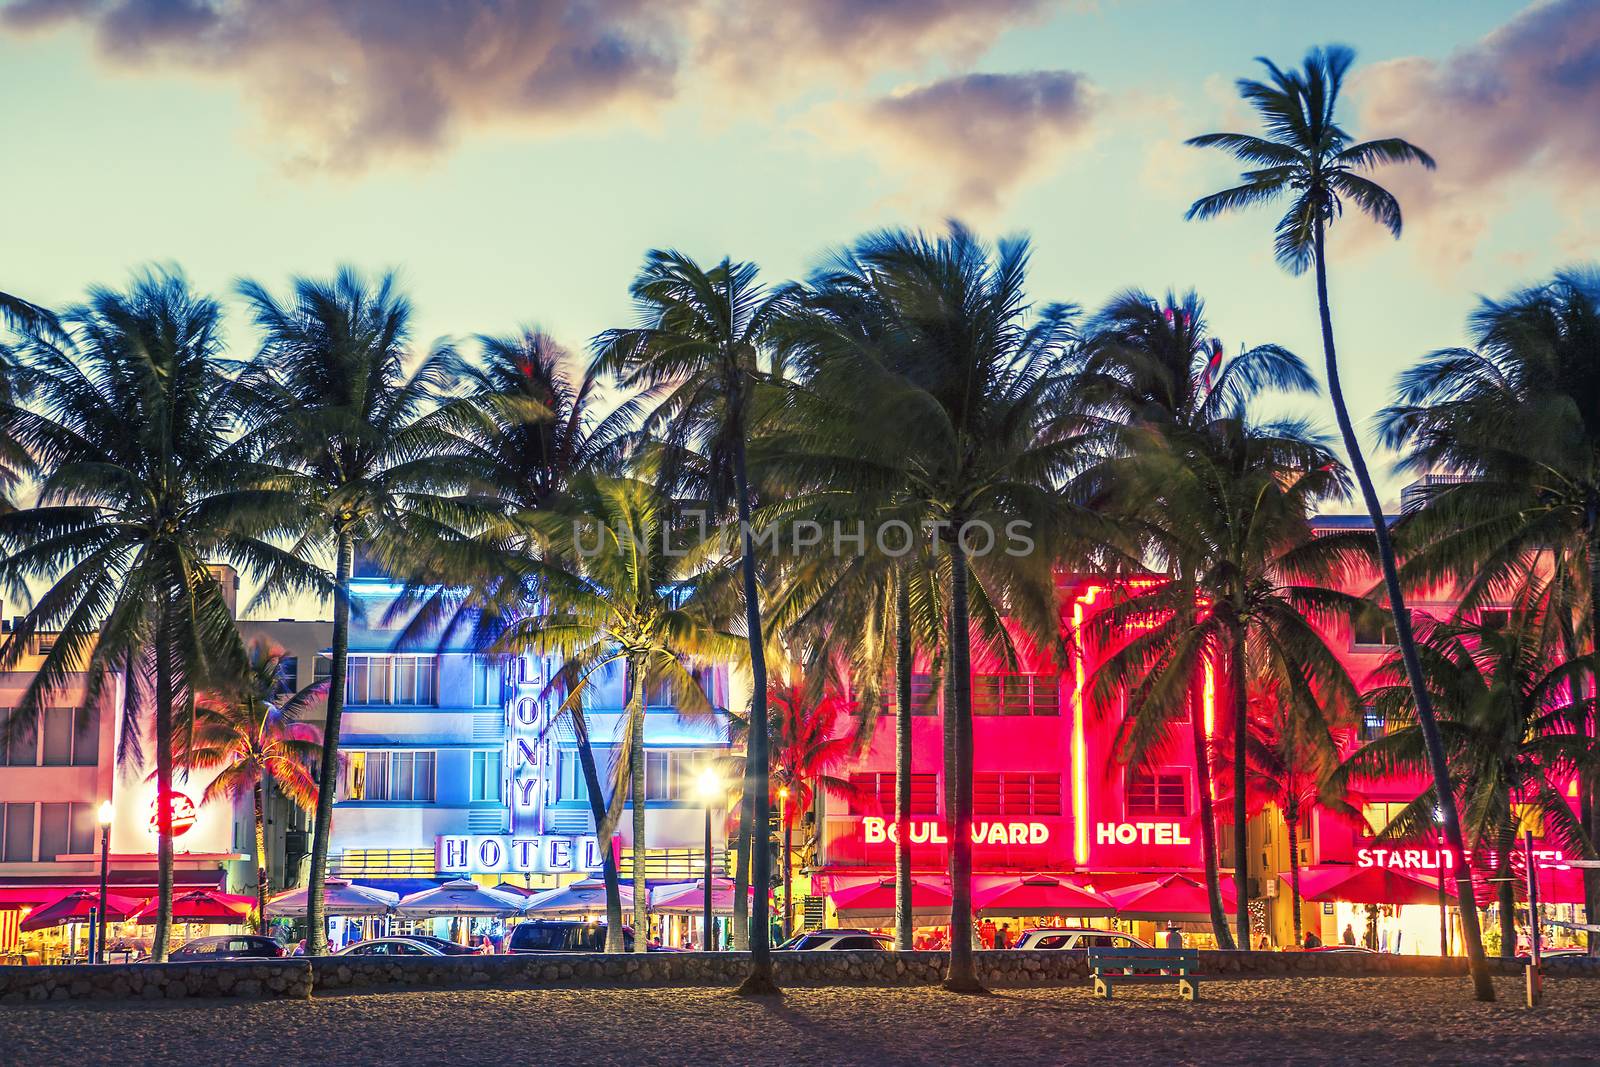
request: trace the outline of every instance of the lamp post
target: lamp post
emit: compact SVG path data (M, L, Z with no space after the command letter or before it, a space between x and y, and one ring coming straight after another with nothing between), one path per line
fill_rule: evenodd
M712 803L722 791L722 783L715 770L708 767L700 775L698 785L704 804L704 889L702 951L712 951L713 897L712 824Z
M106 922L106 900L108 888L109 858L109 838L114 811L112 804L106 800L98 808L98 820L101 830L100 851L99 908L96 935L93 939L93 960L97 963L105 963Z
M792 915L791 900L791 832L786 816L786 805L789 794L788 786L784 785L778 789L780 826L782 830L783 840L782 865L781 869L783 901L781 916L781 930L783 940L787 940L791 935Z

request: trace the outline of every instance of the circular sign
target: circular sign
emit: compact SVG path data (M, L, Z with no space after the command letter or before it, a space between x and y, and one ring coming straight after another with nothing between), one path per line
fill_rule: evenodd
M192 828L196 819L196 807L191 798L181 792L173 791L169 795L171 826L173 837L180 836ZM159 812L157 799L152 798L150 807L149 830L152 834L159 834Z

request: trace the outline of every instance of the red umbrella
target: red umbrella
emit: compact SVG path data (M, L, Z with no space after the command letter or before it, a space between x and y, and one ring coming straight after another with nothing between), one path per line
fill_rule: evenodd
M893 919L895 912L895 880L885 879L834 891L831 895L840 921L852 920L857 921ZM944 883L928 879L912 879L912 911L915 918L948 918L952 901L952 892Z
M1117 916L1133 920L1169 920L1204 921L1210 917L1207 888L1203 882L1181 872L1158 877L1154 880L1110 891L1105 894L1115 908ZM1223 909L1231 915L1236 906L1231 879L1224 879L1221 888Z
M91 911L100 910L100 897L98 893L85 890L77 890L48 905L32 911L19 925L20 932L30 932L69 923L89 921ZM123 921L144 904L142 899L107 893L103 915L106 921Z
M257 905L256 898L249 896L223 893L199 888L173 897L173 921L186 923L232 925L246 922L250 913ZM158 901L152 897L129 918L140 924L153 926L157 921Z
M977 895L975 910L981 913L1012 915L1086 916L1111 916L1115 910L1106 896L1048 875L1037 875L1032 877L1009 879L994 886Z
M1305 868L1301 874L1301 897L1309 901L1340 901L1348 903L1402 905L1410 904L1435 905L1439 904L1439 882L1435 876L1410 873L1400 869L1329 864ZM1447 882L1445 889L1447 899L1453 901L1456 895L1454 887ZM1290 874L1281 872L1279 877L1286 885L1290 884Z

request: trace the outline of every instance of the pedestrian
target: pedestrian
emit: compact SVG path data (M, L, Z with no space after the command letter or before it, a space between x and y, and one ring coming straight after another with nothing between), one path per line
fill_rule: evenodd
M1182 934L1177 927L1175 922L1169 921L1166 927L1163 937L1163 947L1170 950L1182 949L1184 947Z
M1011 944L1009 927L1008 924L1001 924L997 933L995 947L1002 950L1009 948Z
M1315 931L1307 930L1304 937L1304 948L1308 950L1322 947L1322 943Z
M1357 943L1352 923L1347 923L1342 935L1341 941L1342 945L1354 947Z
M979 929L980 940L984 948L991 949L995 947L996 926L991 919L985 919Z

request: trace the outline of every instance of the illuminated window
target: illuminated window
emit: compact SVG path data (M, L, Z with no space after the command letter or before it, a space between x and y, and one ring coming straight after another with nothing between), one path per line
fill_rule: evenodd
M499 661L494 658L485 656L473 656L473 705L479 707L497 706L502 702L501 683L502 668Z
M1382 833L1404 809L1410 805L1406 802L1377 802L1363 804L1362 813L1369 835L1374 837Z
M502 798L502 753L498 749L472 752L471 791L470 799L474 802L499 802Z
M1187 775L1180 769L1152 771L1133 771L1128 774L1125 798L1126 813L1130 816L1153 816L1182 817L1188 814Z
M428 706L436 703L436 657L431 655L350 655L346 684L346 703L354 706L375 705Z
M435 798L435 777L436 755L433 751L357 751L347 751L344 778L346 800L374 802L432 802Z

